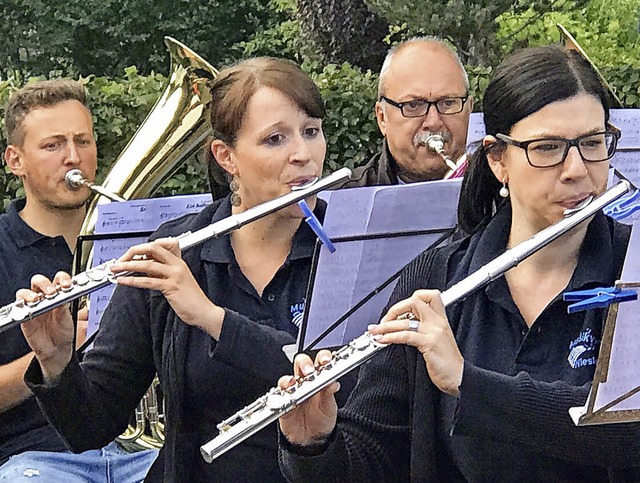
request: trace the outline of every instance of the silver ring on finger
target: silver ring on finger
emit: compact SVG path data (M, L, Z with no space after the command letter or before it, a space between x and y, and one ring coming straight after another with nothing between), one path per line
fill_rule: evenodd
M408 320L408 330L410 330L416 332L419 330L420 320L416 315L411 312L406 312L398 317L398 319L403 319Z

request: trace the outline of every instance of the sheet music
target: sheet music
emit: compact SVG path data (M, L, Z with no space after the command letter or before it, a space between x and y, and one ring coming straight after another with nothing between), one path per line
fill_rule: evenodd
M483 118L483 114L480 112L471 113L470 118L468 129L467 144L468 147L472 145L477 142L481 141L485 135L485 128Z
M619 171L633 183L637 186L640 186L640 149L633 151L620 151L615 154L611 161L611 166L616 168Z
M640 304L636 301L620 304L611 349L607 381L599 384L595 399L594 412L613 401L640 386L640 323ZM640 392L612 406L608 411L627 410L640 410Z
M334 242L337 251L332 255L323 247L321 251L311 299L308 308L309 312L303 344L305 348L324 332L329 325L343 317L346 313L386 280L421 253L441 236L440 232L418 235L343 242ZM323 339L314 349L343 345L364 332L368 324L378 322L382 311L397 283L397 279L367 302Z
M346 313L386 280L428 247L442 237L443 232L456 225L456 212L461 180L453 180L395 186L370 187L342 190L333 193L326 215L324 227L337 249L332 255L323 245L318 257L310 298L307 302L304 327L297 345L304 349L332 324L342 318ZM369 323L377 323L397 280L367 302L313 348L339 346L362 334Z
M112 234L146 232L154 232L162 223L186 214L199 212L211 202L211 194L196 194L118 202L98 205L97 220L95 230L95 234ZM148 237L131 237L100 240L94 240L92 266L99 265L109 260L120 257L132 246L145 242ZM89 336L98 329L100 319L116 287L112 285L89 294L89 320L87 332Z
M98 205L98 219L94 233L101 234L152 231L156 230L161 223L176 218L185 214L201 211L204 207L211 203L211 194L196 194L194 195L184 195L160 198L155 198L104 204Z
M640 109L612 109L611 114L610 121L621 130L622 136L617 147L620 149L632 149L640 151Z

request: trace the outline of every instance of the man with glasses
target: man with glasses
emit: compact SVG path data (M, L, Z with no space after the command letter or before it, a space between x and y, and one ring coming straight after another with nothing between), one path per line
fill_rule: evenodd
M473 107L473 100L469 95L468 77L461 62L451 47L436 38L420 37L401 43L390 50L383 64L379 78L378 99L375 105L375 112L378 125L384 137L382 148L366 165L356 169L352 180L344 187L397 184L442 179L450 169L439 154L429 148L426 141L431 135L441 135L444 141L444 152L455 163L465 154L469 117Z

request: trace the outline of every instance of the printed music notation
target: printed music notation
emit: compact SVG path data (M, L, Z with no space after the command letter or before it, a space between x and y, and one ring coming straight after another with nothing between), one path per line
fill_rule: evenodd
M211 194L197 194L129 201L98 205L98 213L95 234L111 234L149 232L155 231L161 224L172 219L191 213L199 212L211 202ZM147 237L130 237L122 238L99 240L94 241L92 266L97 266L109 260L120 257L132 246L145 242ZM103 313L116 286L108 286L89 295L89 314L88 335L96 331Z
M640 109L613 109L611 112L611 117L610 122L622 131L622 135L618 144L618 148L622 150L632 149L640 152Z
M468 151L472 150L474 144L482 140L485 135L485 128L483 120L483 116L481 112L475 112L471 113L469 122L468 131L467 143Z
M201 211L211 200L211 194L197 194L139 200L134 200L116 203L98 205L98 219L95 230L96 234L155 231L162 222L190 213Z

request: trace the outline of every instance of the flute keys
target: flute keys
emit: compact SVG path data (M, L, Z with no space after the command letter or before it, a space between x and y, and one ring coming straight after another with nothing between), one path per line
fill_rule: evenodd
M9 313L9 317L14 321L18 322L26 319L29 314L29 310L23 300L19 300L12 305Z
M368 334L364 334L364 335L357 338L353 341L353 346L357 351L361 351L367 348L368 348L371 343L371 339L370 339Z
M73 282L79 286L84 286L88 284L90 280L86 272L83 272L73 277Z
M43 298L42 294L38 294L38 298L37 298L34 300L29 302L25 302L26 307L31 308L36 307L40 302Z
M67 293L72 291L74 287L73 282L71 285L67 287L61 286L59 288L60 291L64 293Z
M266 405L271 411L276 412L287 408L293 405L293 401L289 394L281 392L277 393L273 392L275 393L268 394L266 400Z
M106 275L106 272L103 266L98 266L91 269L86 272L87 276L90 280L95 282L99 282L105 279Z

